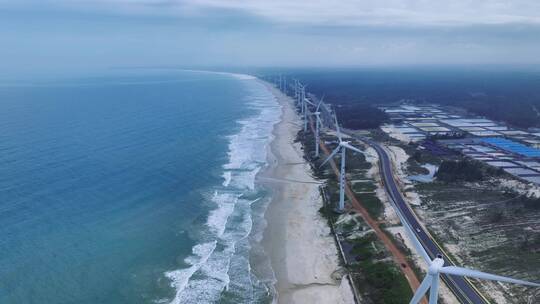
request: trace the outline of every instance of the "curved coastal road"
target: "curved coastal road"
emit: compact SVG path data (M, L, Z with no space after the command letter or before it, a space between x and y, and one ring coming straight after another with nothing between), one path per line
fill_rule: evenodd
M445 262L444 266L456 265L419 222L409 205L405 201L400 191L394 178L390 157L380 144L370 139L347 132L346 130L340 130L346 134L373 147L379 156L379 164L385 188L391 200L394 204L396 211L401 213L408 223L413 229L416 236L430 257L434 258L441 255ZM441 277L460 302L466 304L489 304L489 301L466 279L462 277L441 274ZM351 200L354 207L364 208L356 200L353 194L346 183L346 194ZM405 274L411 285L418 286L418 281L414 274L410 276ZM330 153L327 149L323 140L319 143L326 156ZM310 125L312 132L315 132L311 115L308 115ZM332 159L331 164L337 176L338 174L337 169Z
M418 221L413 211L405 201L400 191L394 178L392 167L392 163L389 156L386 151L381 145L374 141L367 138L347 133L349 135L365 143L374 148L379 156L379 163L385 187L398 212L400 212L414 230L416 236L432 259L438 255L442 255L446 266L454 264L443 250ZM484 304L489 302L470 282L462 277L446 275L440 275L446 284L452 291L461 303L465 303Z

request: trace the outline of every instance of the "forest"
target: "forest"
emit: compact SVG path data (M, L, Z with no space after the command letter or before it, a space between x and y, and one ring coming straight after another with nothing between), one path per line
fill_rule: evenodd
M435 176L438 181L449 182L463 182L461 181L471 182L480 181L490 176L495 176L505 174L502 169L493 167L485 164L479 161L465 159L461 160L453 161L446 160L441 163Z
M416 103L433 103L461 107L475 114L523 128L540 127L540 67L506 66L429 66L427 67L391 67L336 69L301 69L279 70L282 75L290 80L297 79L308 86L308 91L319 96L325 95L325 101L337 106L341 114L347 116L343 124L372 127L384 121L385 117L368 106L397 103L404 100ZM276 70L264 72L266 76L275 77ZM353 119L352 115L366 117L368 113L375 117Z
M388 121L388 115L383 111L371 105L349 103L351 104L335 105L334 108L336 113L339 118L340 124L345 127L351 129L371 129L379 127L382 123Z

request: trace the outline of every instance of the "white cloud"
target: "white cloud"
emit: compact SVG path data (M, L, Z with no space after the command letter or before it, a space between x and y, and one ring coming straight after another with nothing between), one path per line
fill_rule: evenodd
M21 66L57 68L62 65L116 66L145 65L210 65L346 66L367 64L494 63L539 63L540 2L520 0L509 2L504 1L460 0L440 2L424 0L335 1L309 0L242 1L238 0L57 0L0 0L0 34L11 48L0 49L1 67L18 71Z
M56 5L81 6L88 8L119 10L126 12L139 13L190 14L202 12L206 9L229 9L242 11L256 16L260 16L279 23L294 23L314 25L340 25L344 26L367 25L443 26L458 26L524 23L540 24L540 1L534 0L518 0L514 1L494 0L341 0L186 0L40 0L41 5L45 2ZM8 3L13 1L0 1L0 3Z
M322 23L340 25L418 25L464 25L487 24L524 23L540 23L540 2L535 0L523 1L508 1L492 0L488 1L476 0L463 0L443 1L421 0L370 0L366 1L350 0L329 1L313 0L288 1L284 0L253 0L249 1L237 0L193 0L188 2L193 5L212 7L233 8L247 11L276 20L290 22L315 23Z

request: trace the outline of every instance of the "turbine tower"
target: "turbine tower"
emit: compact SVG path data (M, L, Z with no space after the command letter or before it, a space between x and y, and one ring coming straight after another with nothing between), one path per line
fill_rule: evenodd
M298 92L296 100L296 104L297 106L301 106L301 110L300 110L303 115L303 107L302 103L304 87L301 83L301 82L298 81Z
M301 88L301 94L300 98L301 112L304 116L305 119L305 109L306 111L305 104L305 88L307 87L306 85L302 85Z
M339 141L338 145L328 157L320 166L321 167L331 159L339 152L341 151L340 170L340 196L339 205L337 211L342 213L344 210L345 182L345 176L346 154L346 150L349 149L356 152L360 153L365 154L364 152L350 145L349 142L343 141L341 135L339 126L336 115L334 113L335 126L337 134Z
M316 128L315 137L315 155L318 159L319 155L319 148L320 138L319 131L320 133L320 128L322 125L322 123L320 119L320 115L321 113L319 111L320 105L323 103L324 95L319 102L316 108L316 110L313 114L315 117L315 126L316 124L315 130Z
M307 132L308 114L308 103L312 105L312 106L316 106L306 98L304 97L303 102L303 108L304 126L304 133ZM305 96L305 94L303 95Z
M299 104L301 108L301 115L303 116L304 122L304 126L303 131L306 132L307 130L307 117L308 113L307 103L312 104L310 105L316 106L308 100L305 96L305 89L308 85L300 85L301 90L300 93L299 100Z
M438 298L438 291L440 283L440 273L455 276L462 276L495 281L511 283L529 286L540 287L540 284L516 279L500 276L460 267L454 266L444 266L445 261L440 254L435 259L431 259L420 242L416 237L413 231L401 213L398 211L397 213L404 227L406 232L417 251L428 265L428 273L416 291L410 303L411 304L416 304L420 302L429 289L429 304L437 304Z

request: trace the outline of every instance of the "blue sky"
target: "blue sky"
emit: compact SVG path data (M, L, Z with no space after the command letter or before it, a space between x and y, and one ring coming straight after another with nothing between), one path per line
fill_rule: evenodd
M283 0L92 0L0 0L0 69L6 73L15 72L24 73L60 70L81 70L114 66L178 66L201 67L224 66L346 66L412 64L488 64L492 63L515 64L540 64L540 1L532 0L503 1L479 0L430 1L426 0L373 0L369 1L347 0L332 1L314 0L287 1Z

